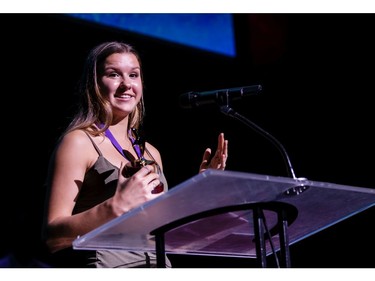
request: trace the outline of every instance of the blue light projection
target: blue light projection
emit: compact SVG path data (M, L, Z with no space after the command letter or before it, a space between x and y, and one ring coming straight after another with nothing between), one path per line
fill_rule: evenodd
M234 57L236 56L235 40L232 15L230 14L129 14L123 13L119 14L113 13L108 14L77 13L68 15L70 16L97 23L157 38L216 53L227 56Z

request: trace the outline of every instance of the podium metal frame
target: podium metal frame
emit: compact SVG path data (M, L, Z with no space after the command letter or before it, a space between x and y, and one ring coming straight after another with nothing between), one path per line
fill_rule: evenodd
M296 217L296 210L290 205L275 202L270 204L264 203L253 203L230 206L219 208L192 215L162 226L150 233L155 236L157 263L157 267L164 268L166 263L165 254L165 234L179 227L184 226L189 223L193 223L201 219L205 219L212 216L243 210L251 210L253 215L254 236L254 240L256 247L256 254L257 262L259 267L267 267L267 262L266 241L270 235L271 232L275 233L275 230L279 234L281 261L281 267L290 267L290 259L288 235L287 227ZM277 225L274 227L273 231L265 232L265 223L264 210L271 210L277 213L278 219Z
M289 246L322 230L375 205L375 189L321 182L247 173L235 171L222 171L209 169L177 185L162 195L79 237L73 241L73 248L83 250L110 250L146 251L157 252L157 267L165 267L165 253L213 256L256 258L259 267L267 267L266 256L280 254L282 267L291 267Z

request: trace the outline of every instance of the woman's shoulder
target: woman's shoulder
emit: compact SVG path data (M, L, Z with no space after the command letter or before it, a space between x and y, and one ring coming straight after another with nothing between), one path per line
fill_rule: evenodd
M71 149L76 149L80 150L81 149L85 150L91 144L92 146L92 142L94 138L99 138L97 137L92 136L86 131L81 129L78 129L71 131L64 134L61 140L61 145L66 147L67 146L73 148Z
M77 130L70 131L66 133L62 136L62 141L67 142L74 143L78 144L85 143L90 140L89 139L87 133L87 132L81 129L75 129Z
M63 135L57 147L55 152L58 159L65 159L61 161L69 161L66 159L74 159L74 161L78 161L78 159L92 163L98 158L98 153L93 144L94 141L91 140L84 130L78 129L69 132Z
M147 142L146 143L146 147L145 145L147 152L146 150L146 154L150 155L150 157L154 159L158 164L161 168L163 167L161 154L160 153L158 149L153 145Z
M154 154L159 155L160 155L159 151L155 146L148 142L146 142L146 147L149 152L154 155Z

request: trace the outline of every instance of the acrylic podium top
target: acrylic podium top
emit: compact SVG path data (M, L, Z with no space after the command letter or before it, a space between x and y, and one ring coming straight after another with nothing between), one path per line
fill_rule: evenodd
M294 210L293 219L288 227L289 244L295 243L351 216L372 207L375 203L375 189L350 186L307 180L298 180L290 178L255 174L233 171L208 170L195 176L170 189L164 194L74 240L73 249L119 249L135 251L156 251L154 237L151 233L156 229L173 222L195 214L224 207L257 204L289 206ZM202 218L175 228L165 233L165 252L173 253L256 258L253 224L253 210L243 210L231 211ZM278 217L274 210L265 208L264 212L266 224L270 230L276 225ZM274 250L280 249L278 234L276 233L272 238ZM266 246L266 255L272 253L269 242Z

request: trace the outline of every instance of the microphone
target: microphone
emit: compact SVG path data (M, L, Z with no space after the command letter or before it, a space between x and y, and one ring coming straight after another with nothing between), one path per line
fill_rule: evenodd
M180 95L180 106L183 108L193 108L204 105L211 104L228 105L229 101L233 100L237 100L247 96L258 94L262 89L262 85L254 85L250 86L246 86L234 88L223 89L210 91L196 92L190 92Z

